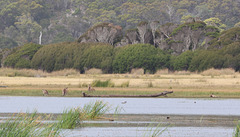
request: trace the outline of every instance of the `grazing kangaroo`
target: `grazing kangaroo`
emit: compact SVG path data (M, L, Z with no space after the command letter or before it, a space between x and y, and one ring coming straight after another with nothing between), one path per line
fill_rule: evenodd
M62 92L62 96L64 96L68 93L67 92L68 87L67 87L63 89Z
M43 89L42 88L43 96L48 96L49 94L47 90Z
M88 91L95 91L95 89L91 87L90 83L88 86Z
M210 97L215 98L218 96L211 94Z

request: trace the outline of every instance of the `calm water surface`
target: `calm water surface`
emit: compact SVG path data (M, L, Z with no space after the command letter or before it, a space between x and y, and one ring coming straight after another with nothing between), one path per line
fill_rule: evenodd
M121 107L125 110L120 113L125 114L165 114L188 115L235 115L240 116L240 99L207 99L171 98L87 98L59 97L25 97L17 96L19 97L9 96L0 96L0 113L10 113L27 112L31 112L36 109L38 113L62 113L64 109L78 107L83 107L83 105L97 100L101 100L110 104L112 108ZM139 137L151 135L150 131L152 130L147 127L100 127L102 128L94 127L89 127L85 128L69 130L64 130L63 132L67 133L66 137ZM234 128L228 127L168 127L166 131L160 137L233 137ZM108 113L114 113L114 108L113 110ZM121 102L127 102L124 104Z
M70 130L66 131L66 136L71 137L140 137L152 135L155 129L153 127L152 131L150 128L142 127L121 127L111 128L113 127L105 128L97 128L93 127L95 128L87 128ZM233 128L217 127L168 127L166 131L164 131L161 135L161 137L232 137L233 135ZM164 129L164 127L161 128Z
M26 112L26 111L30 112L36 109L40 113L62 113L64 109L77 107L81 107L85 104L96 101L97 100L101 100L110 104L114 109L118 106L123 108L122 114L166 114L189 115L240 115L240 99L205 99L173 98L98 98L64 97L26 97L16 96L18 97L10 96L0 96L0 113L7 113ZM114 113L114 110L113 110L108 113ZM127 102L123 105L122 102Z

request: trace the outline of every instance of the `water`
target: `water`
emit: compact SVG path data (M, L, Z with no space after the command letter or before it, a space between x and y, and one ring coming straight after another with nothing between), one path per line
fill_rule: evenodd
M148 136L152 134L156 128L151 129L146 127L118 127L98 128L92 127L94 128L86 128L70 130L66 130L65 132L66 136L71 137L139 137ZM233 128L219 127L167 127L166 131L164 131L161 135L161 137L232 137L233 135ZM161 127L156 130L161 130L165 129L165 127Z
M82 107L86 104L97 100L101 100L110 104L114 108L118 107L122 107L124 111L121 112L121 114L161 114L184 115L215 115L236 116L240 116L240 99L204 99L174 98L87 98L59 97L25 97L17 96L19 97L9 96L0 96L0 113L8 113L31 112L36 109L38 113L62 113L64 109L71 108ZM77 129L69 130L63 130L67 137L131 137L146 136L151 135L150 131L157 129L155 128L152 129L148 127L85 127ZM166 131L160 137L232 137L234 131L234 127L168 127ZM118 123L123 123L127 121L118 121ZM114 109L109 112L110 113L114 113ZM101 123L105 123L102 120ZM97 122L93 121L92 123ZM107 123L109 122L105 121Z
M240 99L204 99L174 98L85 98L77 97L79 98L71 97L25 97L17 96L19 97L9 96L0 96L0 113L14 113L23 112L37 110L38 113L62 113L64 109L78 107L83 107L83 105L97 100L101 100L110 104L114 108L118 107L122 107L124 111L121 112L121 114L165 114L188 115L225 115L240 116ZM114 109L109 112L110 113L114 113ZM127 102L123 105L122 102Z

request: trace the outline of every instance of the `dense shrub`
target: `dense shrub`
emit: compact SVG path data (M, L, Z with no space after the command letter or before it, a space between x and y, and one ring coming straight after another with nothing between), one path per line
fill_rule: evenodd
M42 69L48 71L59 70L67 68L74 68L80 70L82 73L85 70L92 68L97 68L101 69L105 72L110 72L111 70L113 48L111 45L100 43L85 43L69 42L65 42L63 43L53 44L47 45L45 46L36 53L32 61L32 67L36 69Z
M87 70L91 68L96 68L101 69L104 71L102 72L108 73L112 71L112 67L113 53L113 46L109 44L105 44L97 43L99 44L92 45L85 49L85 50L81 58L80 57L80 61L82 64L83 68L79 69L82 70L82 69Z
M188 70L189 66L193 56L193 52L191 51L186 51L185 53L184 51L181 55L174 57L172 57L170 62L172 67L173 67L174 70Z
M133 45L129 45L122 47L115 52L115 57L113 63L113 68L115 73L122 73L129 72L134 68L143 68L146 73L146 71L155 72L157 68L158 69L162 68L167 67L168 62L169 58L169 55L165 54L162 50L159 49L154 47L153 45L147 44L135 44Z
M40 49L34 56L32 60L32 67L36 69L40 69L45 70L49 72L54 70L58 70L66 68L70 68L74 67L75 63L74 61L76 60L75 58L80 56L82 54L83 50L82 49L87 45L77 43L75 42L65 42L63 43L53 44L47 45Z
M8 56L7 57L4 61L4 66L10 67L21 68L30 68L31 66L31 61L34 55L42 46L37 44L31 43L27 43L29 44L26 44L20 47L16 50L12 51L14 52Z
M196 51L191 61L189 68L190 71L201 71L206 70L212 68L222 68L224 63L223 56L218 54L219 53L215 50L198 50L200 51Z

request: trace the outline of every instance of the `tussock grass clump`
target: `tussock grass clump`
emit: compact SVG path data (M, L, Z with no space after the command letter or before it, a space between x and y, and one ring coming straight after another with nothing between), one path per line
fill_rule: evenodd
M73 129L78 126L80 126L81 122L81 109L79 108L71 108L73 109L65 110L64 110L62 115L59 119L58 126L59 128L68 129Z
M162 70L157 70L155 74L169 74L169 70L167 69L160 69Z
M76 75L80 75L80 72L74 69L67 69L56 71L50 72L52 73L45 72L41 70L27 69L21 69L5 68L0 68L0 76L15 77L39 77L56 76L63 76Z
M94 87L114 87L114 83L111 82L111 80L102 81L98 80L94 80L96 81L93 81L91 85Z
M73 75L77 76L75 75L80 75L80 72L75 69L62 69L64 70L54 71L52 72L47 74L47 76L65 76Z
M129 81L123 83L122 82L121 87L129 87Z
M161 123L160 123L156 126L153 124L149 124L147 128L145 134L144 132L143 137L159 137L161 135L163 135L161 134L167 130L167 127L163 127Z
M110 108L109 104L102 101L99 101L99 100L95 102L91 102L88 104L84 105L82 112L82 113L83 118L81 119L94 119L98 118L103 115L110 110Z
M131 74L139 75L143 75L144 73L144 69L140 68L135 68L137 69L132 69L131 72Z
M85 74L103 74L103 71L101 69L93 68L91 69L87 70L86 69Z
M28 114L24 114L20 113L15 116L12 117L5 122L0 124L0 136L5 137L17 137L15 136L24 137L32 137L37 136L52 137L56 137L60 136L60 130L56 125L55 123L51 124L44 125L41 123L39 123L43 120L45 120L40 116L36 116L37 112L35 112L30 115Z
M235 70L231 68L221 69L216 69L212 68L207 70L206 70L201 73L201 75L206 76L214 76L227 75L231 75L235 74Z
M233 137L240 137L240 121L238 121L238 125L237 126Z
M26 69L21 69L5 68L0 68L0 76L15 77L19 76L24 77L38 77L38 76L44 77L48 74L40 70Z

